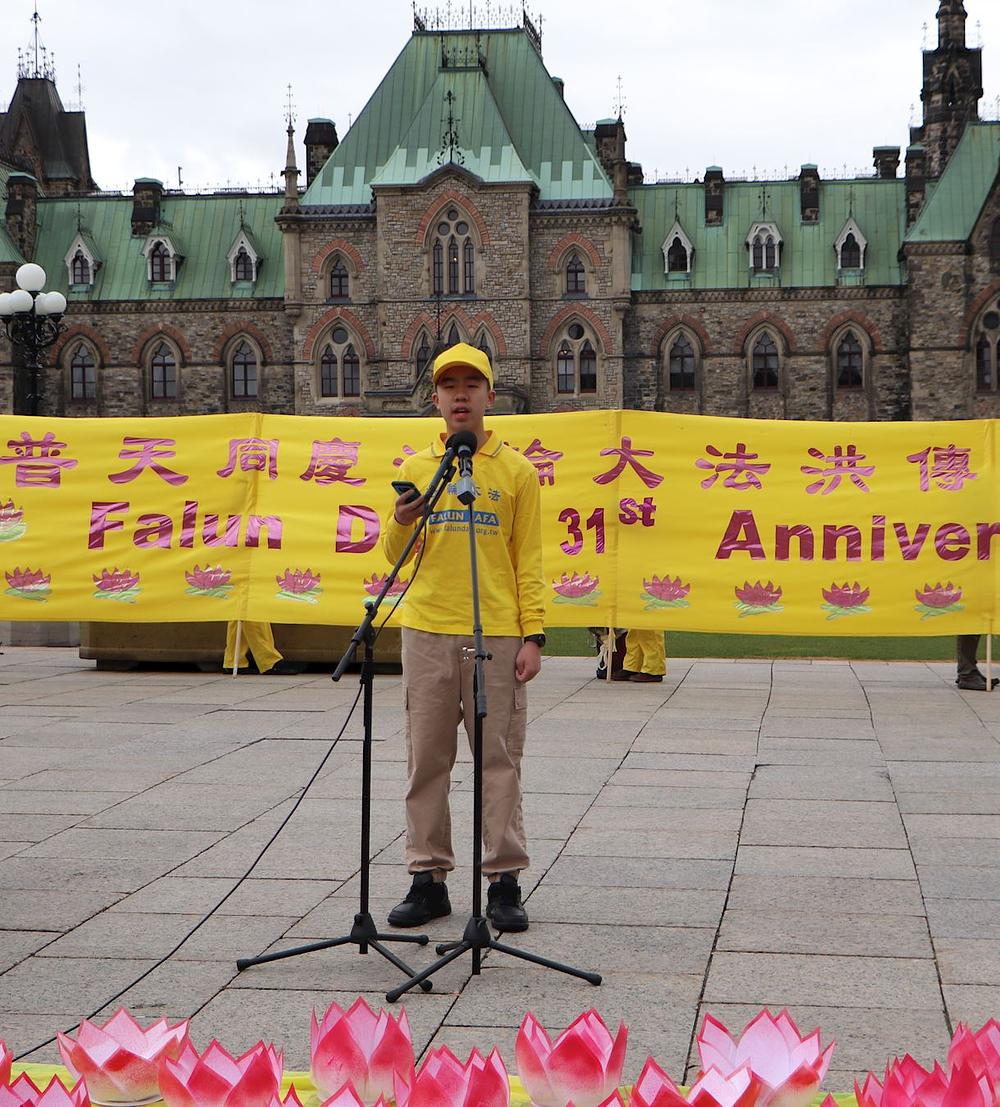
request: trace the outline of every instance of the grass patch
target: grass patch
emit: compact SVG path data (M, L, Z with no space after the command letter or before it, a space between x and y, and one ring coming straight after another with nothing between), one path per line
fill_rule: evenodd
M748 658L794 659L801 658L828 658L889 661L949 661L955 658L955 636L931 637L892 637L880 638L856 637L793 636L668 632L666 638L667 655L676 657L737 659ZM583 628L557 628L547 632L546 654L557 656L594 656L591 634ZM985 642L981 648L981 656L985 656Z

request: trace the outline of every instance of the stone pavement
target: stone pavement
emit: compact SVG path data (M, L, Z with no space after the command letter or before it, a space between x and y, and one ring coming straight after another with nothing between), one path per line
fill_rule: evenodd
M515 1030L527 1007L553 1032L590 1005L632 1027L626 1077L633 1080L649 1051L677 1079L688 1075L693 1035L705 1010L737 1028L762 1006L788 1006L803 1029L817 1025L839 1041L826 1087L847 1090L853 1077L907 1048L922 1062L943 1057L951 1026L1000 1014L1000 696L956 691L950 664L672 661L664 685L599 684L588 659L547 659L533 690L524 787L534 867L522 877L533 927L510 941L605 975L601 988L493 952L475 979L467 956L434 977L434 993L405 998L418 1050L446 1043L459 1053L498 1044L512 1067ZM334 686L325 675L236 678L177 671L100 672L70 650L10 648L0 660L0 1034L19 1054L93 1009L165 955L248 867L318 763L357 691L355 679ZM250 878L196 935L121 1000L140 1016L191 1016L200 1048L214 1035L235 1051L262 1037L284 1043L288 1068L307 1068L309 1010L365 994L374 1006L402 977L380 957L341 948L236 973L235 958L347 932L358 900L359 713L299 810ZM408 884L400 863L404 764L399 678L379 677L376 687L372 907L379 923ZM435 942L457 935L470 909L469 868L451 878L454 915L426 928ZM471 771L467 753L456 768L456 841L468 843ZM433 948L399 947L415 966L430 963ZM30 1059L56 1060L52 1045Z

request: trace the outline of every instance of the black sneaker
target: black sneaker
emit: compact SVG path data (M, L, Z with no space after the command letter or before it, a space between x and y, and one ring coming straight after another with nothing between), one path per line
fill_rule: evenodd
M264 675L297 675L303 673L305 669L305 664L293 662L282 659L274 664L271 668L264 671Z
M404 900L389 912L388 921L391 926L402 928L418 927L435 918L451 915L451 908L445 881L435 882L432 873L427 872L414 874L411 886Z
M489 884L486 917L498 931L517 932L527 930L529 925L527 914L521 899L521 891L515 875L511 873L504 873L495 881Z
M982 672L977 670L975 672L961 676L956 679L956 684L959 689L964 690L970 690L985 691L987 687L986 677ZM991 687L995 689L1000 682L1000 678L993 678Z

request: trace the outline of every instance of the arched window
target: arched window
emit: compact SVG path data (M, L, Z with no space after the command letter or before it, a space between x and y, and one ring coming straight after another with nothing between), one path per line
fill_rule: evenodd
M244 246L241 245L233 261L233 279L236 281L244 281L253 282L255 278L253 261Z
M430 342L426 332L421 332L419 344L416 351L416 357L415 362L416 374L418 378L422 375L427 366L430 361L432 352Z
M349 298L349 274L341 258L337 257L330 271L329 286L329 295L331 300L345 300Z
M667 265L668 273L681 272L688 273L690 268L687 249L679 235L675 235L668 249L667 256Z
M478 349L485 353L492 367L493 361L493 354L491 346L485 330L483 329L476 344Z
M981 334L975 348L977 389L981 391L992 391L993 384L992 344L985 334Z
M171 255L165 244L161 241L157 241L153 246L149 254L150 282L167 282L173 280L173 269Z
M772 336L768 331L764 331L757 337L752 350L752 384L754 389L777 389L779 384L779 350Z
M320 396L326 398L344 398L359 397L361 393L361 362L347 328L338 324L334 328L320 355L319 372Z
M84 401L96 399L96 362L90 349L85 343L80 343L75 349L70 360L71 398L75 401Z
M989 255L992 262L1000 264L1000 216L993 223L989 240Z
M71 284L76 285L89 285L91 282L91 270L90 261L81 249L77 249L71 264Z
M680 333L672 344L669 351L669 391L690 391L696 388L696 361L695 350L686 334Z
M440 218L436 226L432 249L432 291L433 295L474 296L476 287L475 270L475 244L467 218L456 207L450 207ZM447 280L445 273L445 260L447 260Z
M764 250L762 237L759 234L754 237L752 248L752 266L756 271L764 268Z
M161 341L154 349L150 361L150 378L151 396L152 400L176 399L178 395L178 378L176 358L170 346L166 343Z
M575 250L571 255L566 266L566 295L582 295L586 293L586 270Z
M447 336L447 345L448 347L456 345L463 341L460 333L456 324L454 322L449 329Z
M556 359L556 385L557 393L565 395L576 395L595 394L597 390L598 363L596 350L585 329L580 323L574 322L569 325L557 348Z
M836 380L838 389L855 389L863 387L864 380L863 373L864 363L862 346L853 331L848 331L842 338L837 347L836 357L837 371Z
M861 247L853 233L849 232L843 242L840 254L840 268L845 270L850 269L861 269Z
M765 269L772 270L777 267L777 249L775 241L769 234L765 240Z
M252 398L258 396L258 360L256 352L249 342L241 340L233 352L230 377L231 383L231 395L235 398Z
M992 392L1000 389L1000 298L987 305L974 330L972 342L975 362L975 375L977 392Z
M752 244L752 267L755 271L768 272L776 270L778 266L778 246L774 235L768 232L759 232L754 237Z

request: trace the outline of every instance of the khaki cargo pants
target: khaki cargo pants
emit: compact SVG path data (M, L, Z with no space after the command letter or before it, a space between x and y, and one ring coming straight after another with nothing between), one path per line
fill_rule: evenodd
M475 717L473 690L474 653L472 636L447 635L402 628L402 650L408 772L406 799L406 860L409 873L432 871L438 879L455 867L449 803L450 776L457 756L457 727L463 721L472 749ZM488 714L483 721L483 873L488 876L525 869L528 863L522 813L520 773L526 726L526 687L515 680L514 668L521 641L519 637L486 637L484 642L493 659L484 663Z

